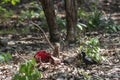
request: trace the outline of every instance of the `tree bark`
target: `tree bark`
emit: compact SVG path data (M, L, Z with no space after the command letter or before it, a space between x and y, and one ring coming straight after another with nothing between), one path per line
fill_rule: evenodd
M58 30L58 26L56 22L56 17L55 13L54 8L53 0L40 0L41 4L42 4L43 10L45 14L47 22L49 27L50 39L51 42L59 42L60 36Z
M77 31L76 33L77 21L77 0L65 0L65 4L66 16L66 21L67 31L67 35L66 40L69 42L67 43L71 43L75 42L76 38L76 35Z

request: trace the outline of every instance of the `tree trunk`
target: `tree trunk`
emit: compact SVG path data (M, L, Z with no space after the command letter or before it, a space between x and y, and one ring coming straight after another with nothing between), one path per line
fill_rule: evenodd
M51 42L59 42L60 36L58 30L58 26L56 22L56 17L55 13L54 8L53 0L40 0L41 4L42 4L43 10L45 14L47 22L49 27L50 39Z
M76 39L76 35L77 31L76 33L77 19L77 0L65 0L65 4L66 14L66 21L67 31L67 35L66 39L68 42L69 43L74 43Z

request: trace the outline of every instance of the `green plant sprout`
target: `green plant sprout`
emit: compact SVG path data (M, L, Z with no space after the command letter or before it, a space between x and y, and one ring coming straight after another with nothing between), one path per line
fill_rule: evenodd
M0 56L0 62L8 62L8 61L12 60L12 55L9 53L1 53Z
M35 68L36 63L34 59L33 59L29 61L24 62L26 63L21 64L20 68L18 72L18 73L15 74L13 78L13 80L36 80L41 79L42 75L38 70L38 69Z
M84 42L85 45L84 46L80 46L80 48L81 50L86 52L86 55L93 59L94 60L98 61L96 62L101 62L99 61L104 60L104 57L99 54L99 51L100 47L98 46L99 42L100 41L96 38L91 38L91 39Z

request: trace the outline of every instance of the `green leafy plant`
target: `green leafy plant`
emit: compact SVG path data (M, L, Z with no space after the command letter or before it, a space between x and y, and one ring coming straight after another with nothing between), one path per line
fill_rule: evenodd
M79 70L78 70L80 75L81 73L84 77L84 79L89 80L91 79L92 75L91 75L87 72L82 69L81 69Z
M12 60L12 55L9 53L1 53L0 56L0 62L8 62L8 61Z
M86 16L88 15L85 11L80 8L78 8L78 14L79 22L77 23L77 27L81 30L82 30L87 27L87 25L81 22L85 21Z
M120 30L120 25L114 23L114 22L111 18L111 16L104 15L98 8L97 10L98 2L99 1L95 1L90 7L91 12L86 13L86 14L85 16L85 12L80 9L79 10L78 12L82 12L78 14L82 17L85 17L81 19L87 18L86 19L85 22L86 20L86 26L87 24L86 30L90 31L95 30L100 30L100 29L106 32L116 32Z
M98 10L94 10L96 11L91 12L89 16L87 18L87 23L88 21L87 25L89 30L95 29L96 28L97 29L98 27L99 29L102 22L101 18L103 14L99 11Z
M14 11L11 10L7 11L9 10L5 10L7 9L0 6L0 18L5 21L10 19L13 14L15 14Z
M21 64L20 68L18 72L18 73L15 74L13 78L13 80L36 80L41 78L42 76L42 74L35 68L36 62L33 58L32 60L28 61L24 62L26 63Z
M87 18L88 25L87 23L88 28L87 26L88 30L98 29L96 30L101 29L103 30L103 28L105 32L116 32L120 30L120 25L114 23L114 22L111 18L107 16L103 16L103 15L100 11L96 10L97 11L93 11L92 14L90 14ZM102 19L102 17L105 17L103 18L108 17L107 20Z
M120 31L120 25L118 24L113 23L113 21L110 21L104 25L107 26L105 28L105 32L109 32L108 33Z
M87 27L88 26L84 24L79 22L77 25L77 27L81 30L85 30L83 29Z
M64 27L65 27L66 23L65 20L64 20L59 17L57 17L57 22L59 26Z
M21 19L25 19L23 18L27 19L30 19L34 17L34 18L38 18L40 20L45 20L45 16L41 5L37 3L35 2L37 1L34 1L30 3L30 5L31 7L26 10L22 10L21 13Z
M21 1L19 0L2 0L2 4L5 4L10 2L12 5L17 5L15 4Z
M6 9L1 6L0 7L0 11L4 11L2 12L8 11Z
M91 12L87 12L81 8L78 8L78 17L82 23L83 21L84 23L84 25L82 24L82 27L81 24L78 24L78 25L81 30L84 26L85 27L87 31L88 29L89 31L95 29L96 27L96 29L100 26L101 22L101 20L100 19L103 14L101 13L102 12L97 9L98 3L99 2L95 1L94 2L93 1L89 7L90 11Z
M45 17L44 12L41 5L37 3L35 2L37 1L32 1L34 2L30 2L30 5L31 7L25 10L22 10L21 13L21 17L20 18L21 22L25 20L26 21L30 21L31 20L39 22L40 20L40 24L39 24L42 28L47 30L48 27L47 22ZM32 30L33 32L37 30L34 26L31 26L30 28L31 32Z
M87 54L88 56L95 60L99 62L105 58L99 54L99 49L100 49L98 45L99 44L99 40L96 38L91 38L91 39L84 42L85 45L84 46L80 46L80 49L84 50Z
M78 10L77 15L78 13L78 18L81 19L83 19L88 15L87 12L86 12L82 9L79 7Z

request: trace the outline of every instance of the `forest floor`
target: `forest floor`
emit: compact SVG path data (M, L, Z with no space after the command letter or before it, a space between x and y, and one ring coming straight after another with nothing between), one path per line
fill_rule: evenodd
M84 36L80 38L93 37L97 37L100 41L100 54L106 57L107 61L102 61L102 64L100 65L93 65L86 67L85 68L85 64L75 55L77 55L81 52L78 51L80 44L77 44L77 46L66 48L65 49L60 51L62 57L65 56L63 59L67 59L68 63L69 64L64 63L60 63L60 64L54 66L54 65L47 64L49 65L45 65L49 67L49 68L43 72L42 71L43 76L43 80L120 80L120 31L116 32L118 33L107 34L109 33L89 33L85 36ZM12 80L13 75L19 70L20 64L24 63L24 60L22 59L28 60L32 59L37 51L42 50L46 50L46 51L51 53L52 51L52 50L49 45L46 41L42 33L41 34L37 33L21 34L20 33L22 32L15 34L0 34L0 53L6 53L8 52L12 54L13 58L12 60L6 63L0 63L0 80ZM18 8L19 7L18 5L15 11L19 11ZM5 23L8 28L9 24ZM23 4L25 5L21 8L23 9L23 7L27 4ZM5 22L4 20L3 22ZM67 55L66 57L65 55ZM9 9L9 6L8 7Z
M69 63L68 64L64 63L61 63L57 65L52 65L48 64L49 68L43 72L42 72L44 80L120 80L120 31L116 32L118 33L107 34L109 33L98 34L100 33L94 33L96 34L89 33L89 36L86 37L97 37L100 41L100 54L105 56L107 60L108 61L102 61L102 64L100 65L93 65L86 67L85 68L85 64L81 62L82 61L75 56L79 53L78 48L77 46L73 48L73 47L65 49L62 51L61 52L61 56L65 55L69 55L64 58L67 58ZM7 42L7 44L3 44L4 45L0 46L0 52L8 52L12 54L13 56L13 60L7 63L0 63L0 80L11 80L14 74L18 71L20 64L24 62L23 58L27 60L28 60L33 58L35 53L40 50L45 50L49 52L52 52L51 48L45 40L43 36L43 34L31 33L27 34L14 34L0 35L0 39L5 43ZM18 56L18 55L22 56L22 58ZM83 36L82 38L84 38ZM0 43L1 44L3 43Z

